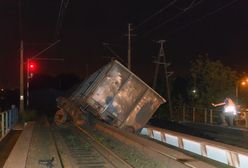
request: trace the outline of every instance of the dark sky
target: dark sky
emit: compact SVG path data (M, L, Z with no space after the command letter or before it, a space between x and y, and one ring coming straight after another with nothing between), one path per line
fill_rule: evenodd
M174 72L174 76L187 72L191 61L200 53L208 53L210 59L215 60L219 59L227 66L239 71L247 71L248 53L248 2L244 0L174 0L139 1L127 0L123 1L109 0L104 1L94 0L87 1L77 0L68 1L68 6L65 11L61 26L59 30L59 36L56 35L56 28L59 12L61 0L22 0L21 9L21 21L19 12L20 6L18 0L0 0L0 87L18 87L19 75L19 52L20 36L24 41L24 51L25 59L34 55L46 47L51 43L59 39L62 41L52 48L38 57L48 58L61 57L66 61L62 62L44 61L39 61L39 73L51 75L55 75L63 73L72 73L84 77L87 73L86 68L88 64L88 73L92 73L100 67L108 63L110 59L105 57L113 56L101 43L106 42L111 43L111 48L127 62L127 38L126 36L128 23L132 23L134 35L132 49L132 62L133 72L150 84L153 72L153 58L158 54L159 46L154 41L162 39L167 40L166 47L167 58L171 64L170 69ZM174 4L165 9L169 3ZM22 28L20 31L20 22ZM160 13L158 11L162 9Z

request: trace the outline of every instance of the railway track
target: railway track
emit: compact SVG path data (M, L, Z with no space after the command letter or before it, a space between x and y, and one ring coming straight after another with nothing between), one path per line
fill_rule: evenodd
M61 161L63 165L62 167L67 167L90 168L132 168L132 166L103 145L96 139L92 136L88 132L81 128L79 130L71 125L63 126L64 128L53 126L53 132L57 146L58 152L60 155Z
M60 127L56 126L52 126L56 146L61 159L62 167L68 167L83 168L87 167L92 168L99 168L103 167L112 168L123 168L140 167L144 168L153 167L159 168L166 167L190 168L205 167L210 168L224 166L220 164L215 165L207 163L181 153L182 152L170 149L155 142L149 141L131 134L127 134L124 132L102 126L101 127L98 123L95 128L85 127L76 127L72 125L65 125ZM113 138L117 140L112 141ZM113 141L120 141L117 143ZM101 136L105 134L105 137ZM120 150L117 148L123 148Z
M198 158L192 157L182 152L138 135L125 132L118 129L102 123L96 123L92 126L76 127L70 124L60 126L50 125L45 119L31 124L23 131L23 134L14 149L10 157L7 161L6 168L11 167L30 168L34 167L39 168L61 167L62 168L85 168L83 167L96 168L106 167L109 168L123 168L127 167L148 168L152 167L161 168L168 168L172 167L183 168L196 168L201 167L208 168L221 167L221 164L216 165L209 163ZM22 146L26 144L24 149Z

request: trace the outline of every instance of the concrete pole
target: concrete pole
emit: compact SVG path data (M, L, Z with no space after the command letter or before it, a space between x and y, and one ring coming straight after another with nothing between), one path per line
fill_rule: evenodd
M236 83L235 95L236 97L236 104L237 106L239 102L238 101L238 87L239 83L237 81Z
M20 113L21 115L24 111L24 81L23 68L23 64L24 66L23 61L23 49L24 51L23 46L23 40L21 40L20 45L20 102L19 107Z
M29 68L29 61L30 61L28 58L27 63L27 77L26 81L27 79L26 84L26 88L27 86L26 91L26 108L30 107L29 106L29 81L30 77Z

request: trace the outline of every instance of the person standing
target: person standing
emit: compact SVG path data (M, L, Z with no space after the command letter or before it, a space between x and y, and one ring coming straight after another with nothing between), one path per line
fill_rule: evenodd
M225 98L224 102L223 102L216 104L212 103L213 106L216 107L220 106L224 106L223 112L222 112L220 117L221 117L222 124L224 125L233 126L234 120L235 117L237 113L235 104L232 99L227 97L228 98Z

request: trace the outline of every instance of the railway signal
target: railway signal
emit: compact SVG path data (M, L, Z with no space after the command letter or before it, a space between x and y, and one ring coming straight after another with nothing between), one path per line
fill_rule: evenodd
M30 80L33 76L34 74L37 70L37 63L34 61L30 59L28 59L27 62L27 77L26 84L27 88L26 93L27 91L26 96L27 96L26 100L26 104L28 108L29 105L29 88Z
M28 68L27 66L27 72L28 78L32 78L34 73L36 72L38 67L37 68L37 63L34 61L32 61L28 60L27 63Z

